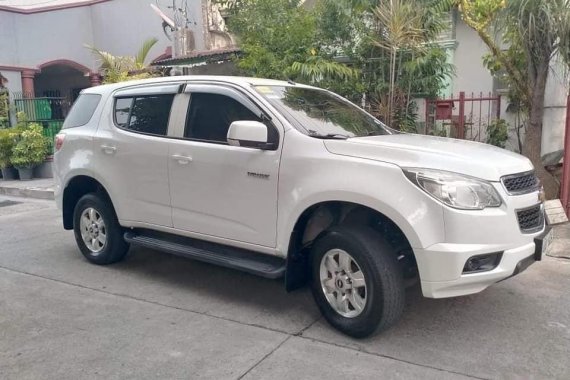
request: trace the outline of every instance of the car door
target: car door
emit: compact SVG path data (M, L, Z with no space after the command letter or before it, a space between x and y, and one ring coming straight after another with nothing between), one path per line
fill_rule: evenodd
M132 88L115 92L109 104L106 119L102 120L94 140L94 147L97 151L98 165L111 191L114 205L120 221L127 224L135 222L150 226L154 225L172 227L172 223L168 177L168 145L167 133L172 103L181 84L169 84Z
M199 234L269 247L275 247L276 235L278 174L281 144L275 144L275 150L269 150L227 145L227 133L231 122L238 120L252 120L263 121L268 128L268 135L272 141L279 142L280 134L276 125L272 124L255 103L238 90L220 85L196 85L188 84L185 91L190 99L185 118L180 126L180 139L170 141L170 188L173 224L175 228Z

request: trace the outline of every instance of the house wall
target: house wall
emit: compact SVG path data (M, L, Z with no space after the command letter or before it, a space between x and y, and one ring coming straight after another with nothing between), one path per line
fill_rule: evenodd
M14 92L22 92L21 83L21 75L19 71L15 71L1 70L3 75L8 81L7 87L8 87L12 95L14 90ZM12 125L16 123L16 116L12 106L11 108L10 117L10 121ZM13 104L11 98L11 105Z
M565 69L561 63L555 60L547 82L545 97L545 110L543 120L542 146L541 153L545 164L554 164L561 160L564 147L564 139L566 115L567 112L566 107L568 91L568 79L565 75Z
M59 59L68 59L82 64L91 69L95 69L95 62L90 52L82 46L86 43L93 44L93 36L91 24L90 7L82 7L25 15L16 14L13 36L17 42L18 55L12 58L13 64L28 67L36 67L47 62Z
M21 92L21 75L19 71L18 71L1 70L2 74L8 81L7 87L13 91Z
M482 41L475 31L474 31L459 19L456 25L456 35L457 45L455 51L453 62L456 68L456 75L452 82L453 94L457 95L461 90L468 94L473 93L478 94L482 91L485 95L493 91L493 77L483 65L482 58L488 51L486 46Z
M97 58L83 45L88 44L115 55L134 55L144 40L155 36L158 41L149 54L149 61L164 53L171 43L163 32L160 19L149 6L149 2L143 2L139 0L113 0L86 6L48 11L38 13L24 14L0 10L0 70L4 74L15 70L7 70L6 66L25 68L37 68L41 65L54 60L68 60L81 64L95 73L98 68ZM189 1L190 27L193 31L197 49L203 48L201 1ZM12 91L22 92L21 84L11 80L7 87ZM171 13L163 0L161 9L170 17Z
M16 65L18 56L17 39L14 32L16 28L15 20L16 16L14 13L9 13L0 11L0 65Z
M144 40L154 37L159 40L151 52L148 58L153 59L162 53L172 44L163 33L160 19L149 6L150 2L146 2L138 0L115 0L94 5L90 7L94 41L94 46L119 55L134 55ZM189 27L193 30L197 49L203 49L203 39L201 38L202 22L200 1L188 1L188 11L191 23ZM164 6L168 2L160 2L162 11L171 17L171 11Z

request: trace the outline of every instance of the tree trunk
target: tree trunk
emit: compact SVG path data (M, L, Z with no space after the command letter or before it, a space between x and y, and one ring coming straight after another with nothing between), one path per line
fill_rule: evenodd
M546 83L549 67L547 62L540 65L536 71L536 77L533 81L532 95L529 113L529 117L523 149L523 154L530 159L535 168L536 173L544 187L545 193L547 199L554 199L558 197L559 185L553 176L547 171L542 163L541 155L542 137L542 131L544 111L544 102Z

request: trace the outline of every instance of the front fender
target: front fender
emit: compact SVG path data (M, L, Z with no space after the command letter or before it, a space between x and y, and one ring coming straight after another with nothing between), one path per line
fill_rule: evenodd
M285 145L295 152L287 152L285 148L280 173L278 212L278 234L277 251L286 254L291 234L297 221L304 211L316 204L329 201L343 201L362 205L377 211L389 218L402 230L413 248L423 248L444 241L444 233L443 208L441 204L427 195L408 180L397 165L370 160L333 154L316 146L311 149L298 149L298 143ZM322 141L316 140L323 148ZM304 152L309 152L310 156L305 156Z

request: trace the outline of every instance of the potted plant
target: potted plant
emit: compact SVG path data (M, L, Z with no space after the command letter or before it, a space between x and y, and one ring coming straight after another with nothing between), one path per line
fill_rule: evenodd
M42 132L43 130L42 126L33 122L27 128L22 131L16 144L12 150L12 154L10 158L12 165L18 169L19 175L21 180L29 180L33 178L33 169L44 161L48 152L48 146L47 141Z
M0 167L2 174L4 180L12 180L17 179L17 172L12 166L10 159L12 152L18 133L15 129L0 129Z

